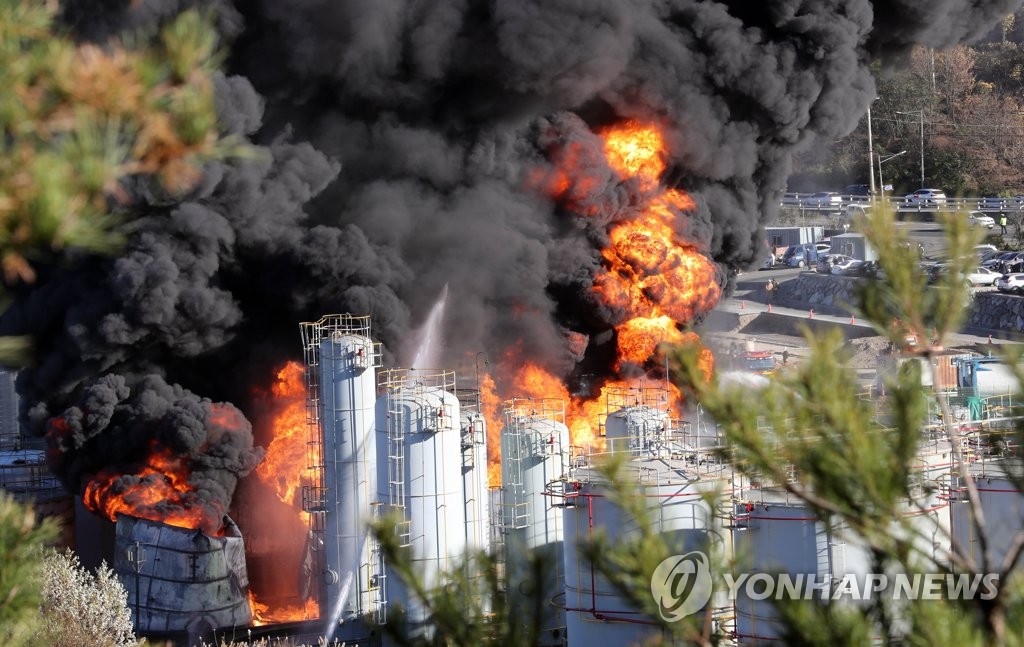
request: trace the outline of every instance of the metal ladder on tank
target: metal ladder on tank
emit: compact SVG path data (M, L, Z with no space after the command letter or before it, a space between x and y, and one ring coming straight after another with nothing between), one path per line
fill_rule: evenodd
M404 414L389 391L387 398L388 434L388 464L389 504L392 511L400 516L395 527L395 532L401 546L411 546L411 521L408 517L406 506L406 489L405 485L406 461L406 447L404 429Z
M379 541L372 537L374 533L370 533L371 539L369 550L369 562L367 566L367 577L371 623L378 625L386 624L388 619L387 610L387 580L382 549ZM371 515L375 523L380 519L383 506L380 502L373 502L371 506Z
M822 524L824 527L822 533L816 533L816 566L819 577L827 579L830 588L828 589L830 593L836 584L832 551L832 542L833 530L828 528L827 524ZM816 526L822 522L815 522Z
M508 530L526 528L529 523L528 504L526 500L523 463L529 454L528 440L523 432L523 420L517 416L511 420L506 419L506 425L504 430L507 440L506 446L507 454L501 458L508 463L504 466L506 481L504 492L506 499L503 503L506 511L505 520L505 526Z

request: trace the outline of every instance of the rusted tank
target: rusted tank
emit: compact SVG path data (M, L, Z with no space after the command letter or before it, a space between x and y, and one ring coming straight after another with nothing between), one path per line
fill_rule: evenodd
M225 516L224 536L213 537L202 532L119 514L116 525L114 570L127 591L136 633L186 632L191 636L204 636L218 628L247 626L252 620L243 539L232 521Z

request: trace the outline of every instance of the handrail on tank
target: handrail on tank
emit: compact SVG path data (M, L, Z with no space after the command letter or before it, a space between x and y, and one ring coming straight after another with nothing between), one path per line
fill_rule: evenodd
M415 394L438 389L448 392L453 396L457 395L456 386L455 372L451 370L431 368L418 369L408 368L391 368L378 371L378 389L395 393L408 391Z
M513 398L503 402L503 413L506 424L534 419L544 419L559 423L565 424L565 406L563 400L556 398Z

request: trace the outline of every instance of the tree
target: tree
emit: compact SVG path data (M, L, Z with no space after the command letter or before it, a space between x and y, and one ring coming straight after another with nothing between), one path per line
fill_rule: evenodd
M0 81L5 89L0 95L0 126L5 134L4 153L0 158L0 268L6 285L35 279L31 261L68 247L91 251L112 251L119 245L117 206L127 198L122 183L127 178L152 179L166 191L177 193L195 184L203 161L242 150L235 142L219 138L212 77L218 61L216 33L206 19L194 11L184 13L152 37L136 37L137 47L114 41L105 45L79 44L59 32L52 21L56 4L16 0L0 0ZM0 339L0 364L23 362L26 340Z
M83 568L78 559L71 551L49 553L45 560L42 597L41 632L36 638L38 642L57 647L131 647L136 644L125 588L106 564L102 564L94 575Z
M36 631L39 608L42 598L41 594L43 571L43 546L57 537L57 527L53 522L37 523L35 513L28 507L15 502L12 497L0 489L0 642L6 645L16 646L33 644Z

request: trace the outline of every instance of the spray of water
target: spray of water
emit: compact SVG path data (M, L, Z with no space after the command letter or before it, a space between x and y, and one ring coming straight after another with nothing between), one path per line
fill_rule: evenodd
M415 355L409 366L415 369L437 368L440 360L441 342L441 329L448 293L448 286L446 283L437 300L432 307L425 322L413 335L415 342Z

